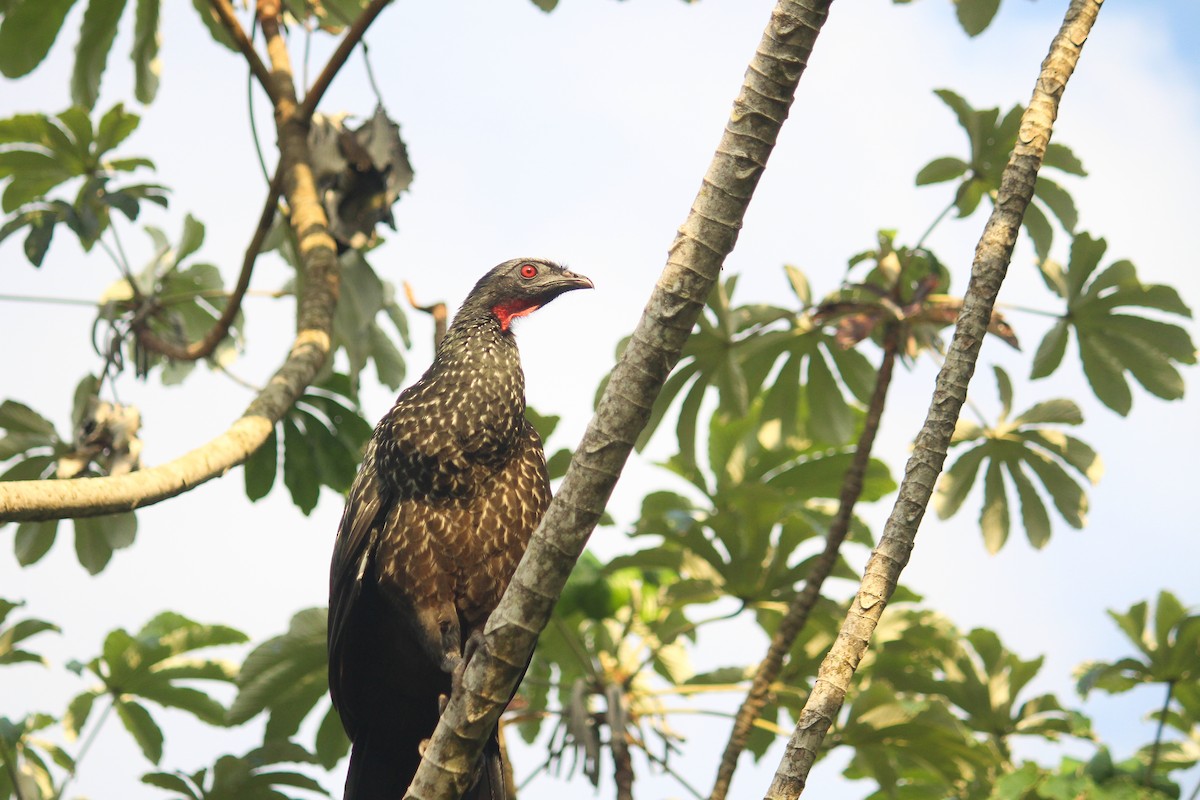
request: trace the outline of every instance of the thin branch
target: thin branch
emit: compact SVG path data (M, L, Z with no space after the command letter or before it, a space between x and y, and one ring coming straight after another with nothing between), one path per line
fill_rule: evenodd
M484 640L466 667L461 690L453 693L406 797L433 800L460 797L470 782L483 745L508 701L572 568L602 512L665 379L673 368L735 243L747 209L783 123L832 0L779 0L749 66L723 135L696 198L669 251L667 263L625 351L620 358L560 488L542 520L504 596L485 627Z
M279 32L279 4L259 2L260 23L266 35L272 62L270 81L276 109L283 193L290 211L289 221L298 244L303 278L297 304L297 333L286 360L238 420L212 441L166 464L121 476L41 481L0 482L0 521L36 520L104 515L152 504L182 493L223 474L249 457L269 436L277 422L313 380L329 354L332 320L338 296L340 273L334 241L328 230L327 220L315 188L305 122L299 119L288 54ZM263 12L274 10L274 16L262 16Z
M404 280L403 285L407 300L414 309L430 315L435 323L433 342L435 351L439 346L446 333L448 316L447 307L444 301L425 306L419 305L416 300L411 284Z
M240 23L229 0L210 0L210 6L218 20L227 31L246 60L252 73L267 93L273 104L278 105L280 98L277 94L279 88L273 86L269 70L260 57Z
M64 778L54 796L57 800L63 797L67 786L76 775L79 764L87 755L116 704L116 697L109 694L109 704L105 707L96 720L88 736L81 745L78 753L73 761L73 765Z
M867 648L871 636L909 558L919 526L940 473L992 313L997 294L1005 276L1024 213L1031 200L1062 95L1100 8L1100 0L1072 0L1042 67L1029 105L1022 117L1015 147L1003 172L996 202L976 249L971 278L944 367L940 371L927 417L914 445L895 504L836 641L820 667L814 687L801 714L766 797L770 800L792 800L801 795L823 739L841 708L850 683Z
M273 222L277 210L282 187L281 171L277 171L270 184L267 200L264 204L256 229L246 251L238 281L226 304L219 319L203 338L196 342L181 345L161 339L146 325L137 326L134 331L143 347L175 360L194 361L208 357L225 338L241 308L242 301L248 289L255 262Z
M914 246L912 250L920 250L926 240L943 220L949 212L955 208L956 202L952 199L950 202L938 215L923 233Z
M305 121L310 119L325 92L369 27L378 15L392 0L372 0L350 27L311 88L307 92L298 114L299 118Z
M704 800L702 793L694 787L681 775L671 767L666 760L655 755L647 747L643 746L642 751L647 758L653 763L660 767L664 772L670 776L694 797L698 800Z
M1157 769L1166 721L1172 697L1175 682L1171 680L1166 683L1167 689L1162 708L1160 714L1155 738L1153 744L1149 763L1144 780L1144 784L1147 788L1152 785L1155 770Z
M836 566L840 549L850 529L854 507L860 497L873 446L885 406L901 337L901 323L892 322L884 329L883 356L852 461L843 478L836 515L829 526L824 551L814 564L802 590L793 597L772 638L767 654L756 670L751 687L739 709L729 740L722 755L711 796L712 800L723 800L727 796L738 759L746 747L755 722L760 716L769 699L786 657L820 597L821 588Z

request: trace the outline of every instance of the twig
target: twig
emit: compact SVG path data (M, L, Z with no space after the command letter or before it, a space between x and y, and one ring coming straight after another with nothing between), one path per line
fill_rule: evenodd
M1158 763L1165 725L1173 692L1175 681L1170 680L1166 682L1167 689L1162 708L1160 714L1155 738L1153 744L1149 763L1143 783L1147 788L1152 785L1153 777Z
M261 213L257 227L247 248L238 281L225 306L219 319L200 341L181 345L161 339L145 325L135 327L136 336L143 347L175 360L193 361L208 357L228 334L233 322L241 308L242 301L248 289L255 263L275 216L282 187L281 173L278 169L270 184L268 196Z
M971 278L945 364L939 374L925 423L916 439L895 504L835 643L822 663L813 688L766 795L769 800L793 800L801 795L823 739L841 708L850 682L869 644L869 640L909 558L919 526L940 473L991 316L995 299L1006 273L1024 214L1031 200L1062 95L1100 8L1100 0L1072 0L1042 67L1030 102L1021 119L1016 145L1002 175L996 201L976 249Z
M923 233L914 246L912 250L918 250L922 249L924 242L928 238L949 212L955 208L956 202L952 199L948 205L943 209Z
M306 94L298 113L299 118L306 121L311 117L320 101L333 79L339 71L376 17L393 0L372 0L350 27L315 82Z
M408 282L404 280L403 285L407 299L414 309L431 315L435 324L434 337L434 346L435 352L445 335L447 328L447 306L443 301L426 306L418 305L412 287Z
M485 740L505 706L571 572L603 510L665 379L675 364L734 245L750 202L783 123L832 0L779 0L747 69L742 86L698 194L669 251L667 263L602 396L560 488L539 525L508 588L485 627L484 640L466 667L461 690L453 693L406 797L422 800L445 800L462 795L471 779Z
M849 531L855 505L860 497L873 446L881 421L900 343L901 323L892 321L884 328L883 357L852 461L844 476L840 492L838 510L828 529L824 551L814 564L802 590L793 597L771 640L767 654L756 670L750 690L740 707L728 742L722 755L711 796L712 800L723 800L727 796L738 759L747 745L753 726L767 703L786 657L820 597L821 588L836 566L840 549Z
M116 702L115 696L109 696L109 703L100 714L93 726L88 736L81 745L78 753L73 762L72 766L54 796L58 800L64 796L66 788L77 772L79 764L86 756L112 711Z
M269 71L250 41L237 18L229 0L210 0L210 5L218 19L223 25L246 60L252 73L267 93L273 104L278 104L280 99L277 95L278 87L273 87Z

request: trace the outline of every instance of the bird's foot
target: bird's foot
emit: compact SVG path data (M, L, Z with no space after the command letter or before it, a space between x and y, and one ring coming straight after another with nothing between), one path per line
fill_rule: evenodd
M457 693L461 687L466 668L476 652L485 646L483 631L478 629L470 634L465 642L461 659L454 667L451 673L452 692Z

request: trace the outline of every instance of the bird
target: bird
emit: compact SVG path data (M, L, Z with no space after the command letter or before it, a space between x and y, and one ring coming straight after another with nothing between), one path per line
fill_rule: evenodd
M594 287L591 280L547 259L521 258L503 262L484 275L469 293L436 350L432 364L418 381L403 391L373 431L342 515L331 563L328 644L330 696L352 744L344 800L401 800L419 765L423 744L431 737L447 697L465 665L464 656L494 610L551 498L543 444L525 414L524 378L512 324L568 291ZM493 731L467 799L505 799L497 731Z

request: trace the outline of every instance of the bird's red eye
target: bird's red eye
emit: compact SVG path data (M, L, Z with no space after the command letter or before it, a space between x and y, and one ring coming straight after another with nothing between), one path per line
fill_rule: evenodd
M538 273L536 266L532 264L524 264L520 269L520 273L523 278L530 279L536 276Z

